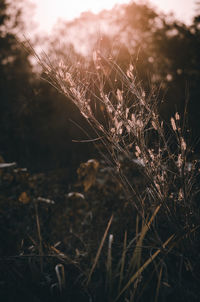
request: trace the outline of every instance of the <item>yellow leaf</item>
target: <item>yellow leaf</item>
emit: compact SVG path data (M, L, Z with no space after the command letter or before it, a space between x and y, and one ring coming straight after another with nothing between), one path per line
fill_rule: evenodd
M98 161L94 159L91 159L86 162L87 163L82 163L78 169L77 171L80 183L84 186L84 191L87 192L91 186L95 183L96 179L96 175L99 167L99 163Z
M30 198L27 194L26 192L22 192L19 197L18 199L19 201L20 202L24 204L26 204L30 202Z

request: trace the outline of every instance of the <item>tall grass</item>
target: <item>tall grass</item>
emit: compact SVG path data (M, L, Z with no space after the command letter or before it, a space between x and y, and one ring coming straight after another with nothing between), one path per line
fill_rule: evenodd
M107 164L115 168L119 182L123 188L125 199L133 206L136 219L136 225L135 229L125 231L120 257L115 255L116 249L113 248L113 239L115 234L109 236L107 259L105 263L105 291L108 301L139 301L151 281L150 277L153 273L156 282L151 301L159 301L160 289L170 285L165 280L164 266L168 268L170 255L176 255L178 264L182 262L182 256L187 259L186 251L193 245L198 228L198 214L194 212L196 207L195 198L198 189L195 178L197 161L191 161L189 157L192 151L184 138L186 113L183 118L177 111L168 122L162 119L159 113L159 103L152 92L145 92L134 75L134 67L131 63L125 72L114 61L104 58L96 50L93 54L93 68L88 70L76 64L67 66L62 62L55 66L46 56L40 57L35 52L34 54L42 68L47 81L76 105L82 115L88 122L97 136L91 140L102 142L100 152ZM103 247L114 217L111 217L101 241L95 258L88 271L87 284L88 288L92 283L92 276L100 260ZM139 172L139 183L135 181L134 174L135 169Z

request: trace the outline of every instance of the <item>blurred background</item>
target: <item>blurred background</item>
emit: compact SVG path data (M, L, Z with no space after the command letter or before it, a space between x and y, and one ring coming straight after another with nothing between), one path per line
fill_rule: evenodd
M27 39L38 53L44 51L55 65L61 60L68 66L78 62L91 70L93 49L98 49L105 58L112 57L125 72L131 61L134 67L134 74L146 91L147 95L154 93L160 101L160 114L167 120L176 112L184 113L187 104L187 116L189 128L187 135L198 157L200 144L199 140L200 134L200 1L194 1L113 1L56 1L0 0L0 156L6 161L15 161L33 171L53 169L63 167L72 169L82 161L95 156L95 151L90 144L78 143L72 141L87 139L84 129L92 135L85 120L81 117L77 108L67 99L42 79L42 71L33 58L22 46L18 41Z

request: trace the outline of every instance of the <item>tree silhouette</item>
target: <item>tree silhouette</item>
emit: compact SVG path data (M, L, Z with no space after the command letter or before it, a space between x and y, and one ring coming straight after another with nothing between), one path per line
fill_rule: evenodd
M31 79L31 66L28 59L28 55L22 48L17 41L16 36L14 33L18 26L23 26L23 22L21 18L20 10L15 11L15 15L10 16L8 10L9 6L8 1L2 0L0 7L0 46L1 50L0 57L0 144L1 152L6 153L8 157L12 157L15 149L17 133L21 127L20 116L22 115L22 111L26 110L25 105L25 99L27 99L28 93L27 88Z

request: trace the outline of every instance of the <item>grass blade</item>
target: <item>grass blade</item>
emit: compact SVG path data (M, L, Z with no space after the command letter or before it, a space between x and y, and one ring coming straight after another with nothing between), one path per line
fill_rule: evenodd
M161 206L162 205L157 206L154 212L149 221L150 222L147 222L143 225L141 233L136 245L132 258L130 264L129 268L129 272L133 272L133 271L136 267L136 265L138 269L140 266L141 261L142 245L144 238L158 212Z
M98 260L100 256L101 252L102 249L106 238L110 227L113 219L113 215L112 215L109 221L106 229L103 236L97 252L94 262L90 271L88 279L86 285L88 285L91 279L91 277L97 264Z
M129 280L128 282L121 291L115 300L116 302L121 296L128 288L138 277L144 270L158 255L161 251L161 249L158 249L138 270ZM162 248L165 248L168 244L174 237L175 236L174 234L168 238L162 246Z
M118 291L119 293L120 291L123 278L123 275L125 263L126 250L127 244L127 231L125 231L124 239L123 250L121 261L120 276Z

